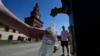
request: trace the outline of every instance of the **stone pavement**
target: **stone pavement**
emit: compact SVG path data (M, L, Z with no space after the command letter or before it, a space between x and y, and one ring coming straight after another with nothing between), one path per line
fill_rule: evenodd
M0 56L38 56L38 51L40 47L41 43L26 43L28 44L24 44L10 45L6 45L0 46ZM54 56L60 56L62 54L61 47L62 46L59 46L59 50L57 50L57 52L52 55ZM65 51L66 54L64 55L67 55L67 52Z
M23 43L25 44L21 44L11 45L4 45L0 46L0 56L28 56L26 55L30 56L34 56L31 54L30 53L36 54L37 50L38 50L40 45L42 44L40 43ZM35 53L35 51L36 51L36 52Z
M58 50L57 50L55 54L54 52L54 56L61 56L62 52L61 45ZM65 49L65 56L67 56L66 46ZM70 56L71 56L71 55L70 54Z

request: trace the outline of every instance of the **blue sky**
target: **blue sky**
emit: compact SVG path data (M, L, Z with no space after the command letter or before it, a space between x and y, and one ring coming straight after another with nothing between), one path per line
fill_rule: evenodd
M33 9L36 3L40 4L39 5L41 17L42 18L40 18L42 22L43 20L44 25L43 23L43 28L45 28L49 26L50 26L51 23L53 18L51 15L50 17L50 12L52 8L57 7L61 7L62 5L61 4L61 0L2 0L3 4L16 16L21 20L22 20L23 22L25 17L29 17L30 15L30 13ZM58 16L54 17L55 21L58 35L59 35L62 29L63 28L61 28L63 24L66 28L67 29L69 25L69 16L65 14L58 14L56 15Z

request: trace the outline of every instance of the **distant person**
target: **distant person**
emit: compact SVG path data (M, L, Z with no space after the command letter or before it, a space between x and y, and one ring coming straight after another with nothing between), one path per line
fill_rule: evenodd
M69 56L69 50L68 46L69 38L69 34L67 30L66 31L64 26L62 26L61 37L61 43L62 51L62 55L60 56L65 56L64 52L65 54L64 47L66 47L67 51L67 56Z

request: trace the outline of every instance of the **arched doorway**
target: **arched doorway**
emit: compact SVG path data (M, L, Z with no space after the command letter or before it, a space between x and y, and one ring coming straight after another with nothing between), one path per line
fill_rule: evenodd
M56 14L60 14L63 13L69 16L69 25L71 28L71 35L72 39L71 37L72 42L72 46L71 44L73 50L72 51L71 53L72 55L76 53L76 45L75 34L74 23L73 14L71 1L67 0L61 0L62 5L63 6L58 8L56 7L52 9L51 8L51 12L50 15L54 17L58 15ZM66 17L65 16L65 18L66 18ZM75 54L75 56L76 56L76 55Z
M31 41L31 38L28 38L28 41Z
M20 41L21 40L21 36L18 36L17 40Z
M8 40L13 40L13 35L9 35L8 38Z
M21 37L21 41L23 42L25 37Z

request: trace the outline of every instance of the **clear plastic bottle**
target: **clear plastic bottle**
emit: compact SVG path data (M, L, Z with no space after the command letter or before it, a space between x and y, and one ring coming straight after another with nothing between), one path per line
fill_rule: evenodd
M42 44L39 51L39 56L52 56L53 54L53 45L54 45L53 41L48 38L45 36L44 35L42 42Z
M53 41L45 35L44 35L42 40L42 44L39 50L39 56L53 56L54 46L54 45L56 41L54 41ZM52 22L50 26L50 29L45 29L48 31L52 32L53 34L53 38L56 40L57 36L56 32L57 34L56 30L56 26L54 22Z

